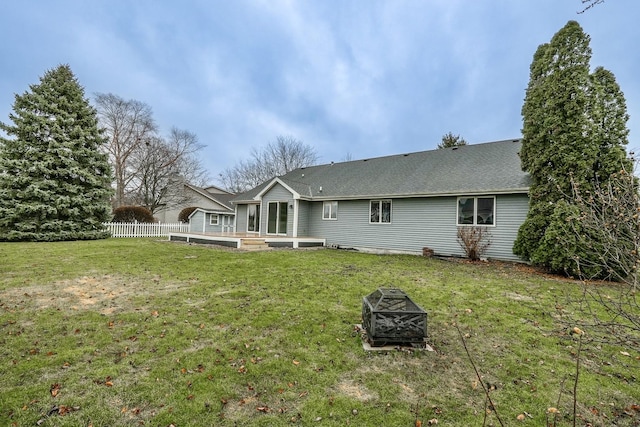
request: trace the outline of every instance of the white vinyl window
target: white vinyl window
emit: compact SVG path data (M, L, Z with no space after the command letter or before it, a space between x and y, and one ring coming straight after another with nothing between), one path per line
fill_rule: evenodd
M219 223L219 215L215 214L211 214L210 217L210 225L218 225Z
M338 202L336 201L331 201L327 202L323 202L323 220L337 220Z
M491 226L495 226L495 197L459 197L457 204L457 225L468 225Z
M391 223L392 209L392 204L391 200L371 200L370 203L370 223Z

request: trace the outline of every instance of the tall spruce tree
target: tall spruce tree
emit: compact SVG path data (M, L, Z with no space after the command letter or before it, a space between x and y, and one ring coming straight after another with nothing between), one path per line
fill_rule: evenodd
M39 84L31 85L30 90L21 95L16 95L10 118L14 125L0 123L0 127L8 137L0 137L0 241L47 241L93 239L108 237L101 224L110 217L109 200L112 194L111 183L111 171L107 156L101 149L106 142L99 129L96 112L84 95L84 90L75 77L68 65L61 65L44 73Z
M520 154L523 169L531 174L530 201L528 216L520 228L514 247L514 254L557 272L578 274L576 258L594 255L578 244L568 231L567 223L580 216L572 198L577 187L583 192L593 191L607 182L612 173L629 166L625 148L628 131L625 124L628 119L625 101L612 73L600 67L590 74L590 38L575 21L570 21L552 37L551 43L539 45L530 68L530 79L522 111L523 121L523 146Z

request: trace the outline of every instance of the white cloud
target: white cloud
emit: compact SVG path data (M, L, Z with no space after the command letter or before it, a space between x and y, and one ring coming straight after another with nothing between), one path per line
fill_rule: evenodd
M640 6L628 1L606 2L585 15L576 15L580 1L541 0L534 2L431 0L427 2L369 0L365 3L353 0L310 1L306 0L190 1L179 3L163 1L120 2L63 0L34 6L28 2L11 2L0 17L0 37L10 42L0 45L0 54L5 60L0 81L0 121L6 121L16 92L21 93L49 68L61 63L69 63L90 96L94 92L108 92L149 103L162 130L168 130L173 125L197 133L201 141L209 146L203 157L214 175L280 134L290 134L316 146L323 161L340 160L348 151L356 158L433 148L445 132L461 133L470 143L518 136L521 125L520 113L532 55L538 45L546 42L570 19L577 19L592 37L593 65L602 65L614 72L627 98L632 139L639 132L640 86L636 74L640 59L634 52L640 30L634 21ZM20 42L14 42L16 33L21 35Z

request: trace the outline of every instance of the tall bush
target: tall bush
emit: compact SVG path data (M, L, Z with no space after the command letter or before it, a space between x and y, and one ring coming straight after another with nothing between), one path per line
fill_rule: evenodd
M134 222L151 223L155 222L152 212L148 209L144 207L140 206L121 206L123 207L116 208L113 212L113 217L112 222Z
M525 259L554 271L574 275L578 274L574 260L579 249L571 239L563 238L562 231L565 222L574 219L575 203L572 188L574 184L587 191L593 191L606 184L613 172L629 167L625 147L628 142L626 103L612 73L600 67L590 72L590 38L575 21L569 21L549 42L538 47L530 69L530 79L522 111L523 121L523 143L521 153L522 168L531 174L530 203L527 218L520 228L514 246L514 253Z

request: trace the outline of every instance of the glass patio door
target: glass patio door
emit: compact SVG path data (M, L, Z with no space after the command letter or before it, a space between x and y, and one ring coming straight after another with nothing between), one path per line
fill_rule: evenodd
M252 205L248 205L247 222L247 231L250 232L256 232L256 233L260 231L260 213L261 205L250 204Z
M288 206L287 202L269 202L268 207L268 221L267 234L278 234L287 235L287 224Z

